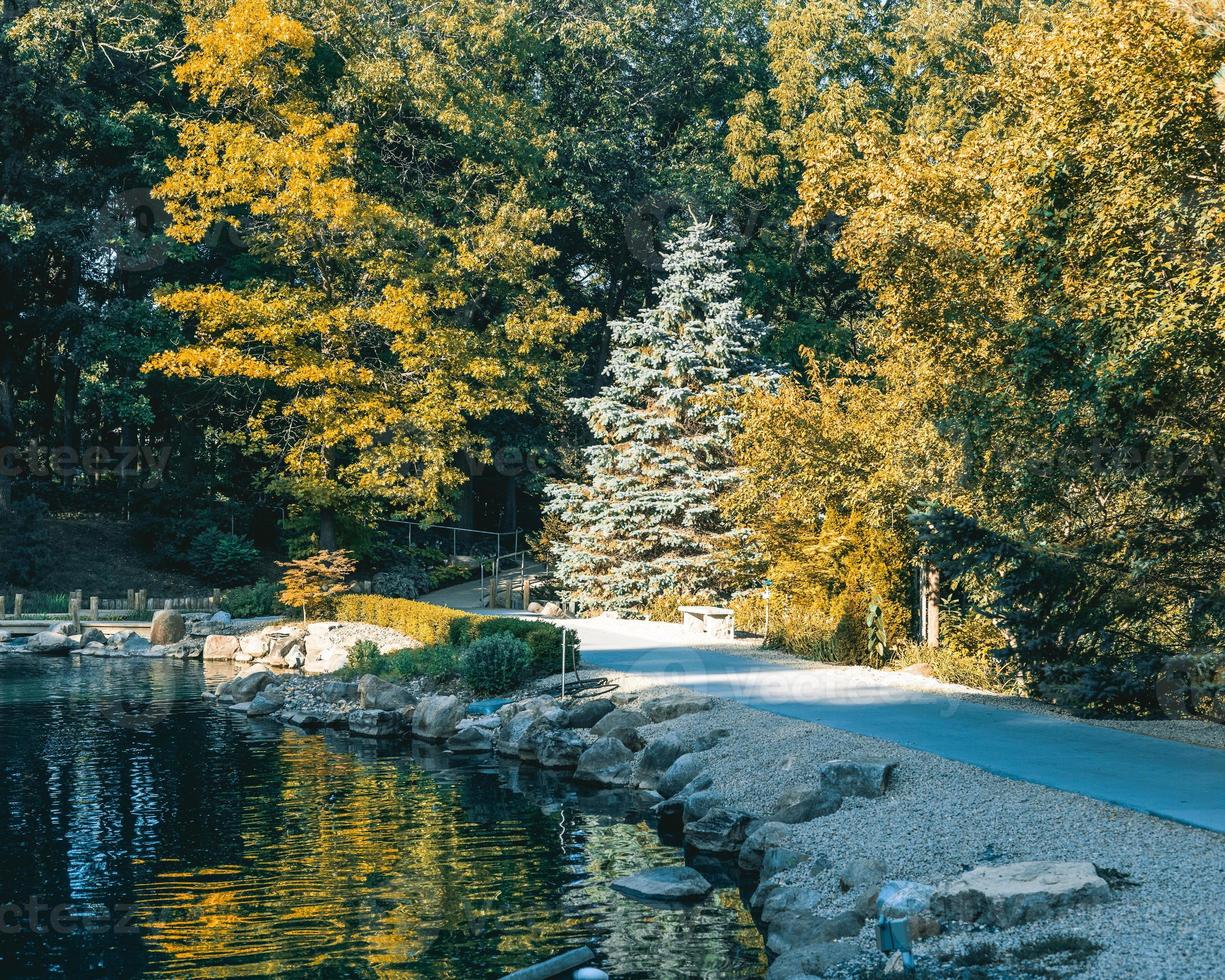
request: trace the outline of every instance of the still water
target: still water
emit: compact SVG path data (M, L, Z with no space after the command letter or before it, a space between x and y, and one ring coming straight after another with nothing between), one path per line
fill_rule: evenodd
M177 661L99 661L0 654L0 977L354 977L493 978L586 942L614 979L759 977L766 969L762 942L730 877L699 907L688 909L653 908L612 893L608 880L649 866L683 863L681 851L661 841L627 793L580 790L558 775L485 757L464 762L425 745L383 745L338 734L306 735L215 708L198 697L207 683L226 677Z

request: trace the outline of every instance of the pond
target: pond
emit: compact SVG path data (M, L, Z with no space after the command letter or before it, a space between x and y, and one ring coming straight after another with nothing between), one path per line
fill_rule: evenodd
M634 793L582 790L560 775L487 757L464 761L423 743L376 744L337 733L309 735L217 708L198 696L216 677L198 663L0 655L0 977L268 976L493 978L586 943L598 953L597 964L615 979L760 977L766 967L763 944L727 868L713 895L695 908L654 908L613 893L607 881L653 865L683 863L683 854L652 830Z

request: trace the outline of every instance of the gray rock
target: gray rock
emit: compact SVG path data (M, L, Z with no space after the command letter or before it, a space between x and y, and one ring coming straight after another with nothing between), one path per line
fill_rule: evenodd
M858 891L867 887L878 887L884 879L887 873L885 864L877 858L858 857L851 860L840 874L839 883L841 891L845 892Z
M763 922L769 923L779 916L785 913L810 912L815 914L823 905L826 899L824 893L815 887L808 885L785 885L777 884L773 887L767 890L758 904L761 910L760 915Z
M358 698L358 686L356 682L332 681L324 681L321 691L322 696L329 704L341 701L351 701Z
M978 867L938 886L931 899L931 912L941 921L961 921L1005 928L1044 917L1057 909L1069 906L1100 903L1110 899L1110 887L1090 862L1056 862L1034 861L1006 865Z
M823 916L811 910L786 910L777 915L770 921L766 945L773 953L782 954L793 949L831 942L838 939L850 938L858 935L864 924L864 918L851 911L846 911L832 917Z
M619 740L603 736L583 752L578 761L574 778L579 781L607 786L627 786L632 782L633 754Z
M432 741L442 741L456 734L458 723L466 716L466 704L454 696L436 696L425 697L417 703L412 722L412 732L415 737Z
M202 655L204 660L233 660L240 650L238 637L215 634L208 636L205 641Z
M284 707L284 696L280 692L269 689L257 693L252 702L247 714L251 717L260 717L274 714Z
M786 791L777 801L775 810L770 819L774 821L791 824L802 823L835 812L841 805L843 799L837 791L824 786L814 789L799 788Z
M648 718L642 713L629 709L618 708L610 712L600 719L592 728L596 735L604 736L619 728L625 727L636 728L650 723Z
M548 768L575 768L587 747L587 743L582 736L572 729L548 729L540 732L534 740L536 759L541 766Z
M762 860L767 849L780 846L790 835L790 828L787 824L771 821L760 824L748 835L738 854L738 864L740 868L749 871L756 871L761 868Z
M458 731L446 741L446 746L450 751L461 754L472 753L480 753L490 751L492 747L492 732L488 729L477 726L470 726Z
M613 703L607 699L597 699L582 702L570 709L568 727L577 728L591 728L614 709Z
M219 610L210 617L208 621L215 623L224 625L232 622L232 617L230 613L223 610Z
M607 737L615 738L633 753L640 751L645 747L646 741L637 729L629 727L619 727L607 733Z
M689 796L710 788L713 784L713 779L709 773L701 773L679 792L673 796L656 804L652 808L653 812L660 818L661 823L670 824L682 822L684 805Z
M82 647L91 644L100 644L105 645L107 642L107 636L99 629L92 627L85 629L78 638L78 641Z
M228 682L227 693L233 697L236 702L252 701L255 696L275 680L275 675L267 668L261 665L248 668Z
M359 678L357 685L359 703L361 708L370 708L388 711L397 711L401 708L414 704L416 700L412 693L405 688L371 674L366 674Z
M400 727L400 721L396 713L379 709L358 709L350 712L347 717L348 727L351 734L362 737L389 737L398 734Z
M687 844L697 850L705 852L730 854L738 851L746 838L748 826L753 818L748 814L716 806L708 811L702 818L685 826L685 839Z
M184 638L187 633L186 624L181 613L172 609L162 609L153 614L149 639L152 645L167 645L176 643Z
M281 717L286 723L307 729L315 729L325 726L325 717L312 711L296 710L287 713L282 711Z
M771 846L766 849L761 857L760 868L760 875L764 880L784 871L790 870L812 860L809 854L784 846Z
M723 739L731 735L731 731L726 728L717 728L697 738L690 750L696 753L706 751L716 746Z
M503 723L497 733L494 743L495 751L500 755L510 757L521 757L525 743L530 743L544 728L549 727L548 722L542 721L541 716L528 711L522 711Z
M68 654L77 646L67 635L51 631L45 631L36 634L28 640L24 648L26 652L34 654L51 656Z
M714 705L714 698L692 694L675 694L647 701L641 705L642 712L653 724L675 719L682 716L711 710Z
M884 794L896 763L891 761L867 761L833 760L822 765L819 770L821 787L827 787L835 791L841 796L879 797Z
M724 800L723 796L719 791L712 789L707 789L690 794L684 802L682 813L683 823L688 824L700 820L711 810L723 804Z
M659 780L655 788L666 799L674 796L702 772L705 767L704 763L696 754L687 753L677 758L667 769Z
M656 789L663 775L676 760L685 754L687 747L685 741L675 733L669 732L649 742L646 746L638 766L638 785L645 789Z
M808 944L791 950L775 959L766 973L766 980L806 980L829 975L837 968L857 958L860 951L855 944L844 942Z
M710 882L694 869L682 866L655 868L617 879L610 884L613 889L634 898L649 901L671 902L694 901L704 898L712 889Z

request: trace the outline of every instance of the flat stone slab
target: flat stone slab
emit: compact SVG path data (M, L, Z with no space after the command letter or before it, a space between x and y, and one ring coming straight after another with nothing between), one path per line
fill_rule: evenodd
M613 889L635 899L658 902L681 902L702 900L712 889L712 885L697 870L682 866L649 869L630 876L620 878L610 883Z
M980 866L940 885L931 899L931 911L942 921L956 920L1006 928L1043 917L1062 907L1099 903L1108 900L1111 894L1109 886L1091 862L1049 862L1035 861L996 866Z

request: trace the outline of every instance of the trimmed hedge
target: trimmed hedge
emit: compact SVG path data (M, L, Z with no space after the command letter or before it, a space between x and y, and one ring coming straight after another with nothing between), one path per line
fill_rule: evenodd
M426 645L445 644L463 648L482 638L502 634L510 634L528 646L532 676L546 676L560 671L561 662L562 630L550 623L523 620L512 617L475 615L419 601L372 595L347 594L337 601L336 619L365 622L394 629ZM578 639L571 634L567 646L567 669L574 669L580 663Z

